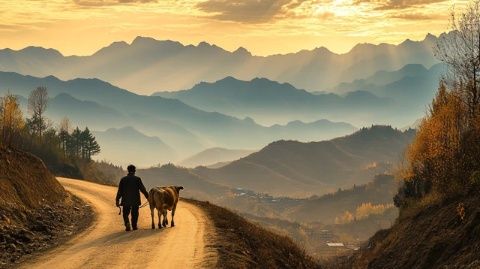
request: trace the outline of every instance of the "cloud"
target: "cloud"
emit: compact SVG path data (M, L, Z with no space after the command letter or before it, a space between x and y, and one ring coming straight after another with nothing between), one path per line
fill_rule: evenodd
M199 3L195 6L200 10L209 13L214 13L210 17L221 20L232 21L247 23L256 23L267 22L283 15L285 15L288 9L294 8L301 4L302 0L208 0Z
M354 4L358 5L364 3L370 3L376 5L376 10L384 10L403 9L413 7L424 6L430 4L442 2L446 1L448 0L354 0ZM408 14L400 14L403 15L407 15L408 17Z
M434 15L430 15L419 13L408 13L406 14L396 14L388 17L390 17L391 18L409 20L426 20L443 19L444 17L445 16Z
M3 24L0 24L0 31L5 31L3 30L9 31L13 31L18 30L24 27L16 25Z
M93 7L110 6L128 4L142 3L146 3L157 2L157 0L73 0L74 3L80 6Z

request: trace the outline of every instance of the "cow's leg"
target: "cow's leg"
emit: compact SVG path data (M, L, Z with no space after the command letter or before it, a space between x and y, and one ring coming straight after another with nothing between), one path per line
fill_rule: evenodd
M158 228L161 229L162 227L162 217L161 219L162 213L162 209L158 209L157 207L158 215L158 220L159 218L158 223Z
M171 227L174 227L175 226L174 221L174 217L176 209L176 203L172 209L171 216L172 217L171 220Z
M167 211L165 208L163 211L163 225L165 228L168 224Z
M151 206L150 208L151 212L151 228L154 229L155 229L154 218L154 212L155 208Z

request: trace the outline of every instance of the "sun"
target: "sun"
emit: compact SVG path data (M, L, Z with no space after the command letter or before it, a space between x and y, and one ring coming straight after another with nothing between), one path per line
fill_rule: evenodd
M314 11L314 15L318 16L322 16L325 14L332 14L337 17L346 17L353 16L360 12L360 8L352 4L354 3L350 0L334 0L334 1L328 4L320 4L316 7Z

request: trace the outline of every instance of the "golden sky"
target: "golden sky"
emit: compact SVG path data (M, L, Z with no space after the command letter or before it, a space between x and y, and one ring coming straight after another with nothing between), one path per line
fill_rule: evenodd
M32 45L57 49L65 55L88 55L113 42L122 40L130 42L137 36L147 36L162 40L167 39L179 41L185 44L196 44L203 40L215 44L228 50L234 50L241 45L256 55L266 55L292 52L324 46L337 53L346 52L357 43L399 43L406 39L421 40L429 32L437 35L448 30L448 18L453 4L457 10L465 5L465 1L421 0L228 0L33 0L0 0L0 48L18 49Z

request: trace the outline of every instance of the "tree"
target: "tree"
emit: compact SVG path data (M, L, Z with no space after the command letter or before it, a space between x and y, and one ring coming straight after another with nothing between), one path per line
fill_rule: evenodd
M12 146L13 144L14 137L20 133L23 128L25 124L21 110L16 96L12 95L14 94L7 93L4 97L0 98L0 114L1 144L8 146Z
M48 128L47 122L44 115L47 107L48 99L48 92L46 87L41 86L32 91L28 99L28 111L31 115L31 117L28 121L28 124L34 133L40 137L42 137L42 133Z
M78 127L76 127L73 131L68 142L68 152L70 157L73 158L79 158L81 153L81 133L82 133Z
M62 150L64 155L66 155L68 154L67 147L70 137L70 122L68 118L66 117L64 117L61 121L59 125L59 129L58 134L59 132L60 147Z
M92 133L89 130L87 126L84 131L84 135L85 139L84 143L86 155L84 158L90 160L92 156L96 155L96 154L100 153L100 147Z
M480 0L476 0L469 4L465 12L458 16L453 11L451 15L451 33L442 35L437 44L435 51L436 57L447 65L452 76L451 81L452 86L457 88L462 94L462 98L468 108L470 118L473 118L479 108L480 98Z

